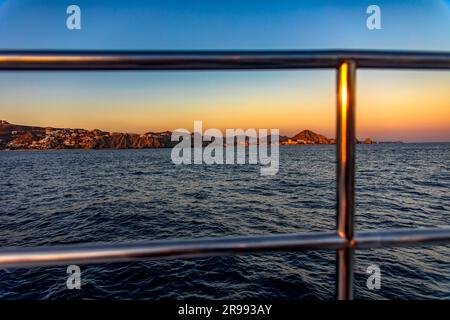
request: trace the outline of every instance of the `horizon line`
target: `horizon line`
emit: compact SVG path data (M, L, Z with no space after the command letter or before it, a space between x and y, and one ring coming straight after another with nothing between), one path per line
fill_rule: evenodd
M144 135L150 133L154 133L156 134L161 133L168 132L172 133L185 128L179 128L171 130L167 129L159 131L146 130L146 132L140 133L128 131L123 131L105 130L97 128L90 129L73 127L60 127L44 126L23 124L11 123L4 119L0 119L0 125L11 125L31 127L42 128L47 128L65 130L82 130L91 131L98 130L103 132L114 133L118 133L135 135ZM433 141L435 140L425 141L416 140L406 141L402 141L406 139L379 139L368 137L361 139L357 138L358 141L363 141L368 138L377 143L443 143L450 143L450 139L448 140L441 140ZM322 135L328 139L336 140L336 137L329 137L317 132L307 128L305 129L299 129L298 133L292 135L292 137L304 131L310 131L316 134ZM277 128L226 128L225 130L230 129L237 130L241 129L245 131L249 129L253 129L258 130L264 129L269 131ZM286 137L291 138L291 135L283 134L281 132L277 135ZM268 131L268 137L273 135ZM205 128L204 131L213 128ZM196 133L193 130L191 133L192 134ZM202 137L204 135L202 131ZM225 131L220 129L219 129L221 131Z

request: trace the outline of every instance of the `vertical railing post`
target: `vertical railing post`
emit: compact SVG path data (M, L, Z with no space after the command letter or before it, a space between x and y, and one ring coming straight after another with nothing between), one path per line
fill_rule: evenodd
M337 132L336 136L337 152L337 231L339 235L347 240L348 247L337 250L337 268L336 289L337 299L342 300L353 299L353 293L354 230L353 226L354 222L354 178L355 156L355 145L356 141L355 130L355 95L356 65L354 61L343 61L339 66L337 74Z

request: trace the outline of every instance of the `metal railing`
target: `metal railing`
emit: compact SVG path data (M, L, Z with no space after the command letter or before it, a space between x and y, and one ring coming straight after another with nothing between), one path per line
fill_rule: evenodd
M337 70L337 168L337 194L336 199L337 223L335 232L319 232L222 238L206 238L186 240L156 241L141 243L113 244L87 244L39 247L4 248L0 250L0 268L10 268L61 264L124 261L151 259L182 258L287 250L333 249L337 251L337 270L336 293L338 299L353 299L353 264L355 248L366 248L426 244L450 244L450 228L414 229L354 232L354 179L355 157L355 89L357 68L432 69L450 69L450 53L424 52L352 51L273 51L185 52L181 51L173 52L140 52L24 51L2 51L0 55L0 71L115 70L243 70L329 68Z

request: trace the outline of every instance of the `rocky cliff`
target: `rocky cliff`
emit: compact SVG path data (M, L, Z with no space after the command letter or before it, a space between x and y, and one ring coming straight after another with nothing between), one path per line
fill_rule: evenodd
M280 140L281 144L289 145L310 144L336 144L336 139L330 139L320 134L318 134L310 130L304 130L290 138L285 138L284 140ZM370 138L367 138L363 141L356 140L355 143L360 144L372 144L377 143Z
M283 141L280 142L283 144L289 145L308 144L335 144L335 140L333 139L329 139L324 136L320 134L314 133L313 131L309 130L304 130L294 136Z
M179 142L171 142L171 136L172 132L168 131L155 133L156 132L150 132L143 134L139 134L101 131L97 129L93 130L28 126L11 124L4 120L0 120L0 150L21 150L34 149L39 150L62 149L131 149L154 148L167 148L172 147ZM279 143L286 145L311 144L336 144L335 140L313 132L309 130L304 130L292 137L279 136ZM368 144L375 143L369 137L361 143ZM273 140L271 136L268 136L268 144ZM204 142L203 145L209 144L209 142ZM224 145L226 145L226 141L224 137Z
M102 131L97 129L93 130L77 129L42 127L27 126L10 124L4 120L0 122L0 150L35 149L39 150L58 149L117 149L140 148L157 148L172 147L177 142L170 142L171 132L162 132L156 133L150 132L140 135L140 134L109 132Z

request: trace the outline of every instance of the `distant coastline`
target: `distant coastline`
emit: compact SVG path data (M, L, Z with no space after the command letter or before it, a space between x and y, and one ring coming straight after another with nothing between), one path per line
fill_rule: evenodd
M72 149L133 149L156 148L170 148L176 145L178 141L171 141L172 131L156 132L149 132L142 134L103 131L98 129L91 130L83 129L59 128L31 126L12 124L4 120L0 120L0 150L49 150ZM331 139L310 130L304 130L291 137L285 136L279 136L279 143L282 145L298 145L313 144L328 145L336 143L335 139ZM356 143L361 144L392 143L401 143L400 141L390 142L375 142L371 138L367 138L362 141L357 140ZM270 143L270 136L268 140Z

